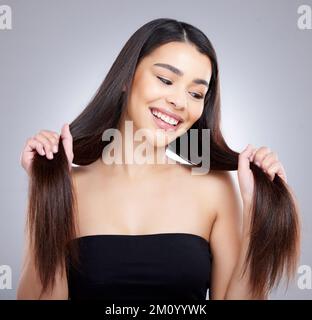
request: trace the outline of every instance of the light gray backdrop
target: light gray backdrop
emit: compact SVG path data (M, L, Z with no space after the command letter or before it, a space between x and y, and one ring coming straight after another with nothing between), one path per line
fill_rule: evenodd
M21 1L1 0L0 4L10 5L12 10L12 30L0 30L0 104L1 108L0 129L1 154L0 195L0 265L11 265L13 278L11 290L0 290L0 299L15 299L17 284L21 268L27 189L27 178L19 162L20 153L27 138L44 129L59 131L63 123L71 121L84 107L96 90L125 42L136 29L151 19L162 17L172 17L195 25L206 33L214 45L217 52L221 71L222 126L229 145L237 151L241 151L249 142L258 147L265 144L277 152L286 169L289 183L296 192L301 207L303 223L303 235L302 254L300 264L312 267L311 236L312 223L311 212L311 151L310 134L312 87L312 30L301 30L297 27L298 7L303 4L312 5L312 0L295 1L247 0L219 1L200 0L186 1L142 1L134 0L128 1L72 0L68 1L36 0ZM298 275L285 294L282 286L271 295L271 299L312 299L312 289L300 289L297 284Z

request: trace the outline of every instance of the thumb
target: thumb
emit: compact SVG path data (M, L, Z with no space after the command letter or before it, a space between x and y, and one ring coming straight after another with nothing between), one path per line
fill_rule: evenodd
M61 135L62 141L67 157L68 158L70 162L72 162L73 154L73 141L72 136L70 132L69 125L68 123L65 123L62 128L61 131Z
M253 146L250 144L248 144L246 148L239 154L239 158L238 169L241 171L248 170L249 168L250 158L253 154L254 150Z

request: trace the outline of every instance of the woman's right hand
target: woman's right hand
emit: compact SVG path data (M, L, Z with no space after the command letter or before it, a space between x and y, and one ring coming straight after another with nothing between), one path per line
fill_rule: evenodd
M72 136L70 132L69 126L67 123L63 125L60 136L57 132L46 130L42 130L37 134L27 140L23 150L21 154L20 161L22 166L26 171L29 176L33 159L36 152L42 156L46 156L49 160L53 159L53 154L58 152L59 139L61 138L63 145L68 160L69 166L70 171L71 169L71 164L74 158L73 151L73 143Z

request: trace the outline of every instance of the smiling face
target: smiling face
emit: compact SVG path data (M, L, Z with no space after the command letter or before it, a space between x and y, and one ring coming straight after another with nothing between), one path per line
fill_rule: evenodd
M158 147L166 145L185 133L200 117L203 111L204 105L204 97L207 92L212 70L210 59L205 55L200 53L193 44L178 42L171 42L157 48L150 54L142 59L138 65L135 73L127 107L124 117L125 120L132 120L134 131L138 129L146 129L146 136L150 143Z

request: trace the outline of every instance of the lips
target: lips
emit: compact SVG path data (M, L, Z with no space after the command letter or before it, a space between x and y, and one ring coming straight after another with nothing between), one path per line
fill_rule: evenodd
M183 121L178 120L182 118L175 116L174 118L170 112L170 114L167 112L162 112L161 109L152 107L150 107L150 110L153 120L157 127L158 127L167 131L176 131L177 129ZM176 125L170 124L164 121L153 114L153 110L158 111L173 118L178 121L179 121Z
M155 110L162 113L163 114L168 116L180 122L181 122L185 121L179 116L171 112L159 107L150 107L151 111L154 110Z

